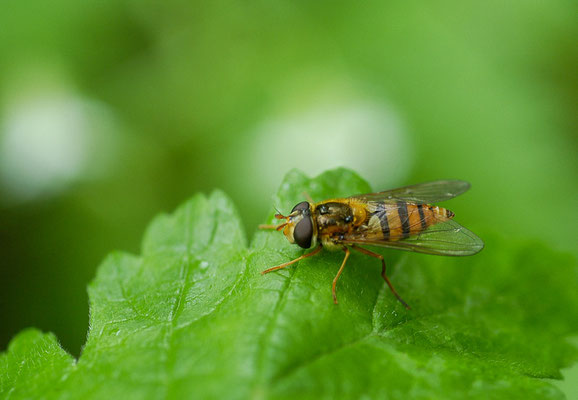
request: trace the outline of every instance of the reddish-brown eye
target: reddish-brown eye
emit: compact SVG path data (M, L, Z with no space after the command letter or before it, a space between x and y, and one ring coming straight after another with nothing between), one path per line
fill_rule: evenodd
M313 232L313 227L312 223L311 218L305 217L295 226L293 234L296 245L297 243L301 247L306 249L311 247L312 238Z

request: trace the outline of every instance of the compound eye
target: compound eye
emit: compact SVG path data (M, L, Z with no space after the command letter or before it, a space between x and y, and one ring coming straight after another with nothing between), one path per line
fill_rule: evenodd
M310 248L311 246L313 231L313 227L312 223L311 218L304 218L299 222L298 222L294 229L293 235L296 244L303 248Z
M296 205L294 207L291 212L292 213L298 210L302 211L303 210L308 210L309 208L309 203L306 201L302 201L304 202L299 203Z

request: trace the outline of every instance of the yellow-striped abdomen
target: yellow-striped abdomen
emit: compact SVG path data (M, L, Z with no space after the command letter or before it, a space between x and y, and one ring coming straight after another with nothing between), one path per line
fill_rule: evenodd
M455 215L451 211L441 207L424 204L415 204L400 201L396 203L374 203L370 205L371 212L367 221L367 223L373 233L369 236L386 240L395 241L400 240L419 233L425 230L429 227L437 223L450 219Z

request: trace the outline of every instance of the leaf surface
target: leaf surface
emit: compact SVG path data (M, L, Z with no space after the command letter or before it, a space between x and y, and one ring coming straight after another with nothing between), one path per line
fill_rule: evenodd
M0 359L0 398L153 398L293 398L298 395L314 398L560 398L564 396L546 379L561 378L560 370L577 359L577 350L565 340L578 331L577 261L537 243L513 243L498 236L483 235L487 248L477 256L464 258L439 257L375 249L386 257L390 278L413 309L407 312L387 289L380 276L380 262L360 254L353 254L338 284L339 306L333 305L330 285L344 255L340 252L325 252L281 271L263 276L258 272L303 254L278 232L258 232L249 248L236 210L224 194L217 191L207 197L198 194L172 214L157 217L146 232L140 257L116 252L105 259L90 287L90 327L87 341L78 362L60 348L54 336L29 329L16 337ZM287 175L272 203L285 213L308 194L317 200L371 191L367 183L349 170L337 169L311 179L294 170Z

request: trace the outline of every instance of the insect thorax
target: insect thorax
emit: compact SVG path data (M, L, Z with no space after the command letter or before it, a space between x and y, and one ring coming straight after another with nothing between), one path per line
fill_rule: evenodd
M318 232L319 239L323 246L329 249L336 248L343 247L334 243L344 234L350 232L353 226L354 217L352 208L348 204L339 202L328 202L317 205L314 214Z

